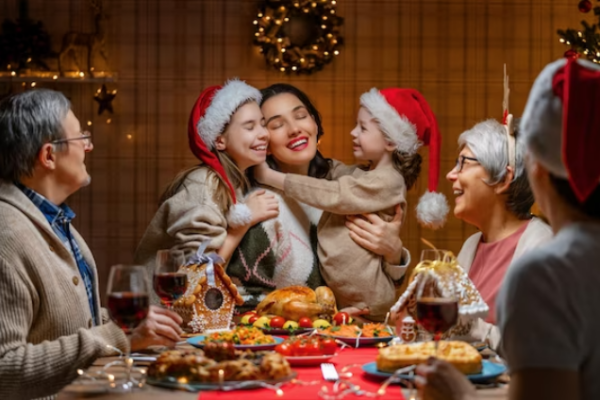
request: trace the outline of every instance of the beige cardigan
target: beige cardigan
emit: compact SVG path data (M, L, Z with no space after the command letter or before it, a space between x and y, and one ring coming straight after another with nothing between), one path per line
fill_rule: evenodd
M513 261L518 259L525 253L549 241L553 235L552 228L538 218L534 217L530 222L519 240L512 259L507 271L513 266ZM478 319L473 326L469 339L480 341L486 341L491 348L497 349L501 338L500 330L497 326L486 322L482 319ZM482 233L478 232L469 237L465 242L457 258L459 264L468 274L475 256L478 245L481 240Z
M152 219L139 244L135 254L135 262L147 267L149 277L153 274L155 266L155 259L157 251L161 249L171 249L184 251L187 257L196 252L203 241L211 240L206 252L217 251L223 244L226 238L228 225L226 216L212 199L217 188L218 180L216 173L207 167L201 167L189 173L179 191L161 205ZM157 296L153 293L151 297L153 305L161 303Z
M11 399L29 399L39 397L51 397L78 376L77 369L85 369L98 357L113 354L105 345L114 346L124 351L128 345L127 337L116 325L109 321L106 310L102 310L103 325L92 327L91 315L86 291L73 256L56 235L42 213L15 185L2 183L0 187L0 269L0 398L4 400ZM101 310L98 292L98 278L93 256L84 241L72 226L71 231L76 239L82 254L94 274L96 307Z
M346 220L345 215L376 212L387 221L392 219L395 213L395 206L400 204L405 211L406 205L406 187L402 176L392 165L369 171L365 171L356 167L347 167L342 164L336 164L331 174L332 181L291 174L287 174L284 186L285 194L299 201L324 211L317 228L318 242L318 253L323 278L334 293L339 308L353 306L362 309L368 307L370 311L369 319L382 321L396 300L395 287L392 278L387 274L383 258L361 247L352 240L345 225Z

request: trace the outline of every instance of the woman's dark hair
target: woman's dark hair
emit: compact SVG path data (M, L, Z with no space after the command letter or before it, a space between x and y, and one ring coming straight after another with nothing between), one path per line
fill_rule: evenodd
M269 99L283 93L288 93L298 98L303 104L315 122L318 128L317 135L317 141L323 136L324 132L322 125L320 114L308 96L302 91L294 86L284 83L277 83L261 90L262 97L261 106ZM311 160L308 172L308 176L318 178L326 178L331 168L331 160L326 158L317 150L315 157ZM267 158L267 163L272 169L279 170L276 160L270 154Z
M579 202L575 194L572 189L568 180L554 176L555 175L549 174L550 181L558 193L568 204L592 218L600 219L600 185L598 185L583 204Z

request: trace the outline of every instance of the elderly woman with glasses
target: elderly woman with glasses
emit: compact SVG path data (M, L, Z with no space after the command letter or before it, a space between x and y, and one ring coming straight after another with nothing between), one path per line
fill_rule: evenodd
M496 298L505 274L514 261L530 250L551 239L552 232L549 226L529 213L535 201L524 170L524 158L525 148L517 131L514 137L509 138L505 125L491 119L479 123L461 134L458 141L460 153L455 166L446 176L451 183L455 199L454 216L478 228L480 232L476 233L467 239L458 256L459 263L464 268L490 308L490 312L486 320L478 320L471 333L474 340L485 342L493 348L497 347L500 340L500 333L496 326L495 306Z

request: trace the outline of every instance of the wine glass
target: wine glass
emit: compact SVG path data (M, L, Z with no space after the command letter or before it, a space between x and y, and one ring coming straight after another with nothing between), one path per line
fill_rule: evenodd
M435 354L438 354L439 341L444 333L450 330L458 321L459 313L458 298L456 284L452 280L436 285L430 270L423 272L417 287L416 298L416 309L417 323L425 330L433 335L435 343ZM422 252L421 263L431 263L432 268L443 268L443 264L449 262L444 251L427 249ZM448 275L445 279L449 279Z
M108 310L110 315L113 320L126 334L130 334L147 317L149 309L149 295L147 275L145 267L139 266L116 265L111 268L108 283ZM125 359L126 375L126 381L121 385L120 389L124 391L129 391L138 383L131 381L131 370L133 363L128 348Z
M187 284L188 278L185 272L179 270L184 265L185 259L184 255L182 251L168 250L158 250L156 258L156 264L153 277L153 287L155 292L160 299L161 303L168 309L172 309L174 302L183 296L187 289Z

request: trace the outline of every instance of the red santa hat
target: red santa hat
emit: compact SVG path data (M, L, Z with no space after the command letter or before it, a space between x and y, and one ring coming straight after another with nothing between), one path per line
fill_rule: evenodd
M448 204L444 195L436 192L439 180L440 164L441 138L436 118L424 97L416 89L390 88L379 90L374 88L360 96L360 104L367 109L378 122L381 129L390 141L397 145L397 150L410 154L415 154L421 144L429 146L429 169L428 190L420 199L417 208L417 219L422 225L434 229L441 227L444 223L449 210Z
M230 226L237 227L249 223L251 219L251 212L245 204L237 202L235 189L229 180L224 168L214 152L216 138L223 133L232 116L240 106L250 100L260 103L262 97L260 91L242 81L235 79L227 82L222 86L212 86L204 89L198 98L190 114L188 125L188 138L191 151L197 158L219 175L229 188L234 205L230 207L227 218Z
M568 180L573 191L579 201L583 204L600 183L600 164L597 153L600 148L600 113L597 108L600 103L600 66L586 60L572 58L567 60L561 59L550 64L540 73L533 86L522 118L520 127L530 150L536 159L541 163L554 175Z

